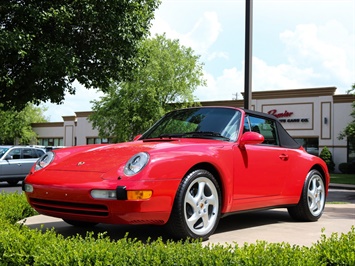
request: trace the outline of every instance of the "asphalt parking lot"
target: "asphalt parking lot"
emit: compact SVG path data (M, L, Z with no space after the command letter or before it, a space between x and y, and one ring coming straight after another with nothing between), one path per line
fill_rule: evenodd
M318 222L296 222L289 217L286 209L280 209L264 211L239 215L235 215L235 217L228 217L221 221L220 225L215 234L210 237L208 243L236 243L239 245L246 243L254 243L258 240L263 240L272 243L288 242L292 245L310 246L320 240L322 234L329 236L335 232L339 234L349 232L352 226L355 226L355 204L327 204L324 213ZM321 232L324 227L325 231Z
M288 242L292 245L309 246L321 239L322 234L329 236L333 233L346 233L350 231L352 226L355 226L355 190L342 190L337 189L335 194L331 189L324 213L318 222L296 222L290 218L285 208L237 214L226 217L221 220L217 229L208 241L203 242L205 245L212 244L237 244L241 246L245 243L255 243L257 240L272 243ZM152 240L162 237L164 240L167 236L160 226L140 225L106 225L100 224L90 229L96 233L100 233L107 232L107 236L114 240L122 239L127 233L130 238L136 238L144 242L149 238ZM26 218L25 224L31 228L37 228L43 230L54 228L56 232L65 236L80 235L85 236L87 229L74 227L67 224L60 219L40 215L33 217Z

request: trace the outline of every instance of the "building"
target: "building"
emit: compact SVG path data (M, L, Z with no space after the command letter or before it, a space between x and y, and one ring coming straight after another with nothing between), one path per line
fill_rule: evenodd
M351 113L352 111L352 103L355 99L355 95L335 95L336 87L325 87L323 88L317 88L288 90L266 91L252 92L251 108L256 111L260 111L277 116L289 133L294 138L305 147L307 151L317 156L325 145L332 153L335 165L355 159L355 147L350 146L349 139L338 140L339 133L352 121ZM91 112L76 112L74 116L63 116L63 122L37 123L32 125L33 129L38 135L38 145L53 146L70 146L103 143L109 143L111 139L102 139L98 137L98 130L92 128L91 124L87 119ZM227 106L244 107L244 100L230 100L228 101L218 101L200 102L204 106Z

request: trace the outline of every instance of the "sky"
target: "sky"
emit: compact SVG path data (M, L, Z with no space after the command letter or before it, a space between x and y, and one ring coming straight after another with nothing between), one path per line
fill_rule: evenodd
M355 0L253 0L252 43L252 91L279 90L325 87L337 87L336 94L345 94L355 82ZM244 90L245 17L245 0L163 0L160 6L155 12L155 17L150 31L152 36L165 33L167 38L179 40L180 44L193 49L196 55L200 55L200 62L204 64L204 78L207 82L207 86L197 88L194 94L198 101L206 101L243 99L241 94ZM62 116L72 116L78 111L91 111L92 100L98 100L103 94L94 89L88 90L76 82L76 95L67 95L62 105L46 103L47 110L44 114L50 122L63 122Z

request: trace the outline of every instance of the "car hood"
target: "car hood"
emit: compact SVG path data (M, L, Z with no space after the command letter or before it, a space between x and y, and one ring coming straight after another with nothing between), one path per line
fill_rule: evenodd
M56 159L47 170L66 171L82 171L99 172L104 173L124 166L129 159L134 155L140 152L148 152L151 156L151 157L158 153L164 153L164 156L170 152L180 150L198 150L205 146L209 148L216 145L223 146L223 142L214 140L186 139L168 139L170 140L142 141L138 141L115 144L103 145L91 145L87 147L83 146L76 152L76 148L59 150L56 153ZM201 148L197 148L198 145Z

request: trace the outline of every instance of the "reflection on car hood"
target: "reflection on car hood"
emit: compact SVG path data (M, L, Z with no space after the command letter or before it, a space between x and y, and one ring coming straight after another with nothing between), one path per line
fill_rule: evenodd
M214 143L221 145L221 141L207 140L194 140L180 139L170 140L172 139L165 141L151 141L147 142L139 141L115 144L103 145L91 145L86 147L79 147L80 152L75 151L79 148L70 148L56 151L56 156L57 160L46 170L75 171L107 172L114 168L117 168L123 165L135 154L139 152L144 152L153 153L162 151L167 152L170 150L176 150L178 147L182 149L188 146L191 149L196 146L193 144L204 145L209 147Z

